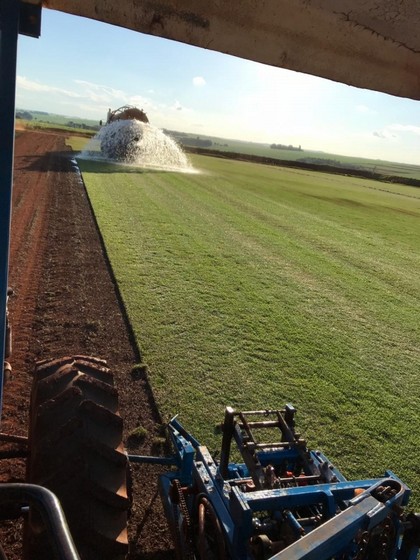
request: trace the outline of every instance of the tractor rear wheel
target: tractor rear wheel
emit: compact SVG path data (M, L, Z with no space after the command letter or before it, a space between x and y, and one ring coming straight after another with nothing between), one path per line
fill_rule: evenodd
M127 457L122 444L122 420L118 413L118 396L113 384L113 378L104 360L83 356L75 356L56 360L39 362L36 367L31 396L29 440L29 454L27 466L27 478L28 482L46 487L56 494L65 513L70 530L82 560L114 560L124 558L128 552L127 525L127 511L129 507L126 478L127 468ZM27 522L25 544L26 556L32 560L51 557L46 531L35 513L31 513Z

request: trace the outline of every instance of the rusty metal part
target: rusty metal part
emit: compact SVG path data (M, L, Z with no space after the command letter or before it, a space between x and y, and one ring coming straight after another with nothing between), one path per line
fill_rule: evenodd
M388 560L395 543L395 529L392 521L389 516L388 516L381 525L379 529L380 534L379 534L377 546L378 552L378 557L382 560Z
M272 541L266 534L262 534L252 537L250 541L250 546L254 556L256 560L264 560L283 550L286 546L286 541Z
M8 383L12 378L12 368L9 362L8 361L4 361L3 371L4 377L3 376L4 382L4 384Z
M123 106L113 111L109 110L107 117L107 123L114 122L120 120L137 120L144 123L149 123L149 120L146 114L143 110L133 106Z
M7 359L11 356L12 352L12 328L9 319L8 302L9 298L13 296L14 292L12 288L8 287L7 289L6 304L6 316L5 351L5 358ZM9 364L10 370L11 372L11 368Z
M26 445L28 444L28 438L24 436L20 436L3 433L0 433L0 441L4 442L15 443Z
M198 503L198 547L200 556L200 560L225 560L227 557L224 537L219 520L211 503L206 496L200 496Z
M368 531L363 531L365 532L361 533L358 539L357 544L357 549L356 553L354 557L354 560L363 560L365 559L368 552L368 547L369 543L370 535Z
M173 537L176 556L178 560L194 560L195 558L194 552L193 531L193 526L185 498L180 481L177 478L172 481L170 492L171 500L174 511L174 520L170 527Z
M377 500L381 502L385 502L387 501L397 494L398 490L398 486L396 484L394 488L390 483L389 485L383 486L378 486L372 494Z
M392 521L389 516L384 519L385 520L370 531L364 531L359 537L357 543L357 548L354 560L363 560L367 559L372 560L388 560L395 544L395 528Z
M8 312L7 311L6 318L6 328L5 349L5 358L9 358L11 356L12 352L12 331L10 323L8 316Z
M8 360L12 353L12 329L9 318L8 303L9 297L13 296L14 292L12 288L8 287L6 294L6 306L5 329L5 336L4 355L3 376L4 384L8 383L12 378L12 369L11 365Z
M28 453L28 438L26 437L0 433L0 442L3 443L8 444L6 449L0 449L0 459L7 459L14 458L27 457ZM12 448L16 445L22 446L19 448Z

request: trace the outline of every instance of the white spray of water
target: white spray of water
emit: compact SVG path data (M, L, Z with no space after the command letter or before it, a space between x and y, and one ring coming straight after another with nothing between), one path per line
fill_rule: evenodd
M147 123L143 123L136 120L119 120L106 125L100 130L78 157L85 159L100 159L108 161L115 161L140 167L188 172L194 171L186 156L176 142L161 130Z

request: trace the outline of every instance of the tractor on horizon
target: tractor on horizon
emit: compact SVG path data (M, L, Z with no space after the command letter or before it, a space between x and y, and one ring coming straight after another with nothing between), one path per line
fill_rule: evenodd
M112 111L110 107L108 110L106 124L121 120L136 120L145 123L149 123L149 119L143 109L140 109L134 106L126 105Z

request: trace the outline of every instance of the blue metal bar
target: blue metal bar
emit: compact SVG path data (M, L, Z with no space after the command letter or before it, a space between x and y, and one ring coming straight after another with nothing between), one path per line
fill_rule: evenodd
M9 242L10 236L11 209L13 174L14 137L15 107L16 71L17 47L19 24L20 2L16 0L2 0L0 7L0 137L0 413L2 408L4 374L3 369L5 350L6 299L8 279Z
M219 470L218 466L214 461L206 446L200 446L197 451L196 461L194 463L194 483L198 489L198 493L204 494L211 502L217 514L222 527L226 535L233 534L233 526L232 519L228 511L229 498L223 480L218 476Z
M367 480L349 481L331 484L321 484L298 487L271 489L269 493L265 490L250 492L241 492L241 500L245 502L253 511L267 510L272 511L278 509L282 510L305 506L318 503L326 503L329 496L333 496L337 502L349 500L354 497L356 488L365 490L376 484L383 479L365 479Z
M279 450L279 449L273 451L269 450L265 451L257 451L256 456L262 466L273 465L277 465L282 462L291 461L296 461L300 456L299 451L295 447L291 447L293 448Z
M331 477L335 476L337 481L344 482L346 481L346 479L339 470L330 463L328 459L324 454L317 450L318 451L311 451L310 454L313 461L313 464L317 466L322 473L322 465L327 464L329 471L329 476Z
M190 485L192 482L192 476L195 453L195 449L190 439L186 439L189 435L177 421L174 419L168 424L169 434L174 445L178 469L178 477L182 485ZM192 438L195 443L197 441Z
M177 420L175 416L169 423L169 428L172 428L187 440L194 448L198 448L201 444L186 430L185 429L178 420Z
M176 457L168 457L148 456L132 455L128 455L128 460L133 463L150 464L164 465L171 466L178 466L178 461Z
M205 495L210 501L216 512L224 534L226 544L232 558L247 558L247 542L252 530L252 511L248 507L248 514L241 509L239 521L235 523L235 521L230 510L229 485L225 486L223 479L219 475L219 469L205 446L200 446L197 451L197 456L194 465L194 484L197 488L199 494ZM246 530L242 531L244 525Z
M367 495L363 501L361 501L322 525L303 538L297 541L278 554L272 556L270 560L322 560L329 559L333 555L345 548L348 543L354 536L358 529L364 528L367 524L370 512L376 511L376 515L383 515L383 511L389 511L385 505L380 503L371 495Z
M284 513L285 518L289 523L294 533L296 538L301 538L304 533L305 535L305 530L290 510L286 510Z

